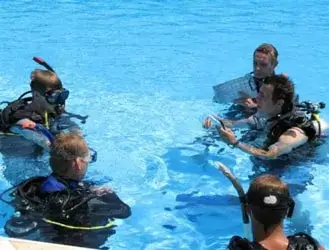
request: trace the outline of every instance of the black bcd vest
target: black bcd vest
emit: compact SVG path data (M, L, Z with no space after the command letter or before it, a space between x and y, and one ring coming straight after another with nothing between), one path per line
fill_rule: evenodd
M46 100L42 95L37 92L33 92L32 97L27 97L21 98L21 97L14 101L9 103L4 109L0 110L0 130L6 132L7 132L10 127L18 121L22 119L27 118L37 123L41 124L45 124L46 120L45 119L45 115L47 112L49 116L52 117L56 116L56 112L54 107L46 101Z
M314 139L316 136L316 130L312 120L311 120L302 112L291 112L290 114L286 114L281 117L282 118L278 117L277 120L276 124L271 128L267 135L267 138L264 145L264 148L268 148L271 145L278 141L279 137L283 134L288 130L294 127L297 127L303 130L310 141Z

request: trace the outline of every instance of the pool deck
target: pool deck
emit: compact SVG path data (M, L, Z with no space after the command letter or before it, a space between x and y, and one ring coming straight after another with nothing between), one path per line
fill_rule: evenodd
M26 250L30 249L37 250L60 250L71 249L76 250L91 249L89 248L82 248L78 247L70 246L55 244L41 242L33 241L18 239L10 238L0 237L0 249L3 250Z

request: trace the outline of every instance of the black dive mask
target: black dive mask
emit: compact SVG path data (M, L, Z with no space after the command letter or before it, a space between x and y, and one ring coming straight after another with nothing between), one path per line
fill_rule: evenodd
M47 92L45 96L47 101L51 104L56 105L65 105L65 102L69 95L69 90L63 88L61 89L51 90Z

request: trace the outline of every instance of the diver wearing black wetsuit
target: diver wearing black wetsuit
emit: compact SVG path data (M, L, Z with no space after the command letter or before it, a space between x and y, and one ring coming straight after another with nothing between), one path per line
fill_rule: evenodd
M44 241L49 242L95 248L100 247L111 234L115 233L114 227L116 226L115 218L123 219L129 217L131 213L130 207L122 201L115 193L106 187L96 187L89 183L81 181L86 171L88 163L91 160L87 145L81 136L76 134L61 134L56 139L52 147L50 155L50 162L53 172L50 176L32 178L18 185L12 193L13 200L9 202L16 210L15 215L6 223L5 228L6 233L10 236Z
M0 110L0 131L5 133L10 132L10 128L20 120L24 119L28 119L38 124L44 125L48 129L54 134L56 134L62 131L66 130L78 132L79 130L79 126L69 119L70 115L65 112L65 102L69 95L69 91L63 87L62 83L53 69L43 60L35 57L34 60L48 69L46 70L34 70L31 74L31 82L30 84L31 90L23 94L16 100L12 102L1 102L3 103L7 103L7 106ZM85 119L84 117L75 115L75 117ZM27 94L31 94L31 97L26 97Z
M22 237L49 242L95 248L101 246L110 235L115 233L115 218L125 218L129 217L131 213L128 205L121 201L119 197L113 192L105 192L101 196L97 194L89 183L62 179L55 175L51 175L47 177L39 177L33 178L20 184L15 193L15 199L11 202L20 213L19 217L13 217L6 223L5 228L6 233L11 237Z

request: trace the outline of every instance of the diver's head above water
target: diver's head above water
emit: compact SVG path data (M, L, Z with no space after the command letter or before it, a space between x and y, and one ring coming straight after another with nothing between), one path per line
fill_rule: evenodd
M55 105L58 113L63 113L65 106L65 102L69 95L69 91L63 87L61 80L58 77L56 73L49 70L45 70L35 69L31 74L31 80L30 87L31 85L31 90L36 92L45 97L48 102L52 105Z
M274 231L282 230L282 225L283 221L286 216L291 217L293 212L294 202L291 198L287 185L274 175L263 175L253 180L246 195L248 204L247 207L251 218L254 240L259 241L263 240Z
M274 70L275 68L278 64L278 52L276 48L271 44L264 43L257 47L253 55L253 70L255 78L261 79L274 74Z
M287 249L316 249L323 250L324 248L312 237L304 233L297 233L293 235L287 236L283 229L283 222L286 217L290 218L292 216L295 204L289 192L288 186L276 176L267 174L258 177L253 180L250 185L244 200L246 200L242 204L251 219L252 232L253 236L253 240L251 243L248 239L237 236L232 237L229 244L228 249L233 250L250 249L248 250L259 249L278 249L282 250Z
M259 110L271 117L291 111L293 107L294 97L294 85L290 79L284 75L274 75L264 79L264 83L261 87L259 92L257 96L257 105Z
M30 82L31 89L38 92L42 95L44 95L48 92L52 90L60 89L63 87L61 81L55 73L48 70L45 70L37 69L31 72L31 74L30 79L31 77L31 84Z
M87 170L88 164L91 160L91 155L89 150L87 144L81 135L73 133L69 134L61 134L57 136L51 148L50 155L50 160L49 160L51 168L54 174L65 179L75 180L79 181L83 179L85 175Z

